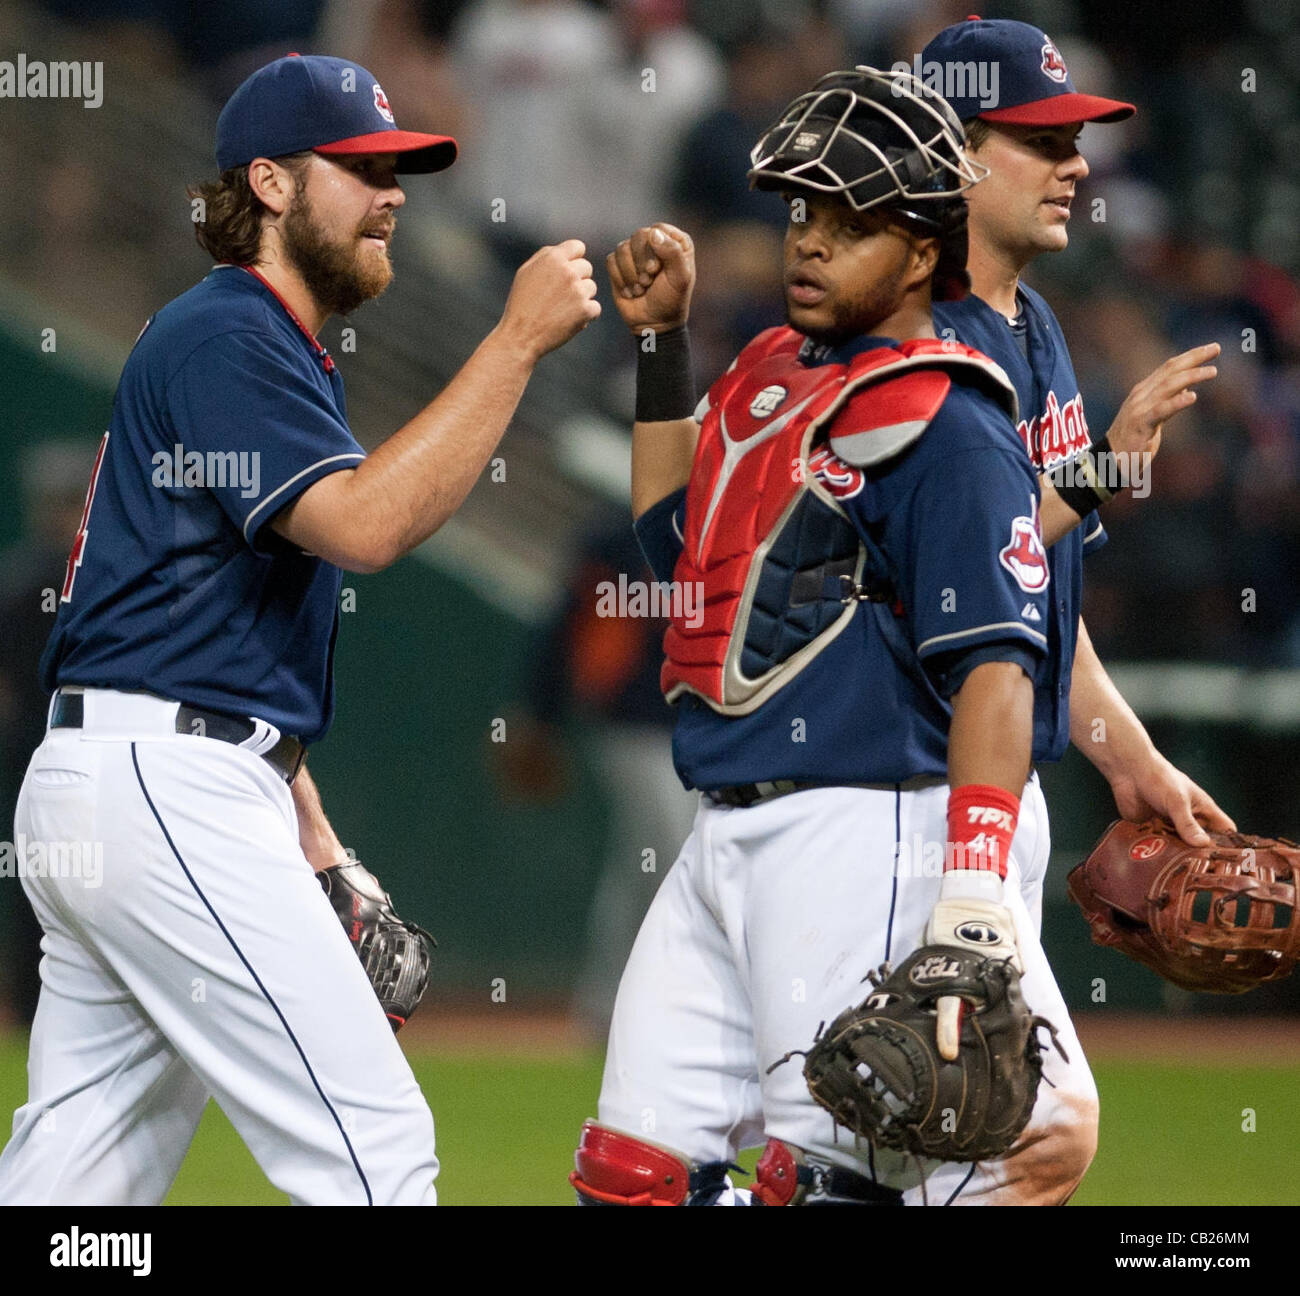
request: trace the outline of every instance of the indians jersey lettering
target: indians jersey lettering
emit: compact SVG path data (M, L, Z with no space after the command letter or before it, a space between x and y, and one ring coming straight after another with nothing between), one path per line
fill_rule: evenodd
M1059 401L1055 391L1048 390L1044 411L1028 421L1021 419L1017 429L1033 462L1045 470L1077 455L1091 444L1091 437L1083 410L1082 394L1078 393L1063 405Z
M862 470L841 460L828 446L820 446L809 454L807 463L808 469L829 493L837 499L844 500L852 498L861 492L865 483L865 477Z

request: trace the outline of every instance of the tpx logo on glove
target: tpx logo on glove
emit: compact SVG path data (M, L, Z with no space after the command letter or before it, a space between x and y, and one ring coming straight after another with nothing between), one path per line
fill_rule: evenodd
M951 980L960 970L961 965L959 961L942 955L933 955L917 963L910 972L910 979L913 984L920 986Z

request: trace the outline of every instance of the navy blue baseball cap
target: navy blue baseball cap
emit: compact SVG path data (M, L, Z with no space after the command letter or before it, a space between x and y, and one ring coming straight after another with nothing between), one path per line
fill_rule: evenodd
M1137 111L1131 103L1076 92L1058 48L1044 32L1029 24L1012 20L985 20L974 15L941 31L920 54L922 80L936 68L943 70L945 85L936 85L963 122L977 117L988 121L1035 126L1052 126L1080 122L1115 122L1131 116Z
M457 143L450 137L399 130L381 85L366 69L345 60L325 56L289 54L257 70L236 89L219 116L216 135L216 159L220 171L248 164L256 157L273 158L309 150L326 155L397 153L396 171L404 173L429 173L451 166L457 155Z

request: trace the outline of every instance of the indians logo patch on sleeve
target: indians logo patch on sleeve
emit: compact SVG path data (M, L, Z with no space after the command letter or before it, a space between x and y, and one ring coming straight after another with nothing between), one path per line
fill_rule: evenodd
M1049 583L1049 571L1046 553L1039 535L1036 517L1019 516L1013 520L1010 542L999 551L999 560L1012 575L1022 590L1032 594L1041 592Z

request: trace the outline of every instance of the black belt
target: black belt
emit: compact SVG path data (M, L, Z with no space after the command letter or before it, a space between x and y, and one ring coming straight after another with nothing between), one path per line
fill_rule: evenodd
M839 781L833 783L791 780L776 780L705 790L703 795L716 805L744 808L760 802L799 791L834 786L889 791L917 791L946 782L943 777L922 775L898 782L857 782Z
M241 746L257 732L257 726L247 718L230 716L181 703L176 716L175 729L178 734L205 737ZM298 739L284 734L271 750L259 754L288 784L293 782L305 758L306 748ZM84 724L84 696L79 693L67 693L60 691L56 695L51 713L50 728L81 728Z
M715 804L741 808L750 806L760 801L795 792L825 785L811 782L788 780L769 781L707 790L703 794Z

